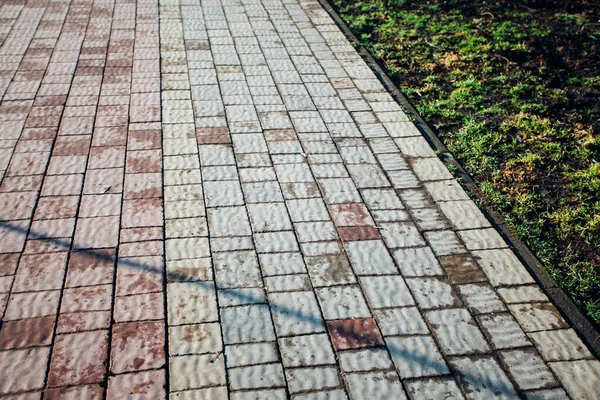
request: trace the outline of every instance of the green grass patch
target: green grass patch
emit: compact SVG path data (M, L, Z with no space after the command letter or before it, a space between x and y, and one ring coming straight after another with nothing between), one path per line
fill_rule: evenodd
M600 103L600 29L597 6L580 2L521 0L510 2L485 2L461 0L429 1L387 0L333 0L340 15L416 107L424 119L437 130L440 137L449 149L477 180L487 203L501 212L517 236L531 248L555 279L593 321L600 322Z

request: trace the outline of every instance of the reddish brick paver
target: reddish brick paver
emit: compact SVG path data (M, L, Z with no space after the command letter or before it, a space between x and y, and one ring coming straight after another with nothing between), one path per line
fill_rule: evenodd
M454 179L419 132L318 2L305 0L0 0L0 398L40 399L293 398L493 398L595 398L600 390L600 365L528 273L516 256Z

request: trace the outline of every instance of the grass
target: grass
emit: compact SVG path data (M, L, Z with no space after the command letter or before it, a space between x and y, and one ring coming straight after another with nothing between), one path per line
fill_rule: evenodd
M598 7L582 2L526 1L522 0L491 2L461 0L427 1L385 0L333 0L340 15L372 54L383 66L428 123L434 127L448 148L478 182L487 203L502 213L516 235L530 247L559 284L594 322L600 322L600 103L600 21Z

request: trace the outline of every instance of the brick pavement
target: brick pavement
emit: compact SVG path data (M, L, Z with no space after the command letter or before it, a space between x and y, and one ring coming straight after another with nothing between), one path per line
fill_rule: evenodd
M228 399L465 398L592 399L600 392L600 365L549 301L520 262L437 157L431 148L316 0L56 0L4 0L0 2L0 298L0 397L15 399L117 398Z

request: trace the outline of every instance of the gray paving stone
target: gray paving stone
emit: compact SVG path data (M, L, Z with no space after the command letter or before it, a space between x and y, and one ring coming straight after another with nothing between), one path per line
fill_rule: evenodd
M549 364L553 371L557 376L566 390L572 398L585 399L590 399L595 398L600 391L600 361L596 360L582 360L578 361L567 361L552 363Z
M337 232L334 225L330 220L326 222L304 222L295 224L295 228L298 238L301 243L310 242L338 240Z
M250 225L245 207L221 207L208 210L209 232L212 237L237 236L246 236L251 235Z
M450 379L429 378L431 379L411 381L406 384L408 393L410 394L411 398L427 400L446 399L464 399L464 397L455 381Z
M399 209L403 209L404 207L402 203L396 193L393 189L365 189L361 191L365 203L370 210L382 210Z
M382 223L380 226L380 231L388 247L393 248L405 247L422 246L426 244L415 226L411 223Z
M256 255L253 251L245 251L241 252L233 252L217 253L213 254L213 259L215 268L217 288L230 288L257 287L262 285L262 281Z
M465 302L465 305L470 309L473 314L489 313L494 312L501 312L506 310L506 309L502 301L494 290L489 285L470 284L468 285L462 285L458 286L458 289Z
M550 370L536 351L532 348L523 348L525 349L509 350L500 352L500 358L507 367L510 375L511 375L519 388L523 390L546 388L557 386L558 383Z
M275 166L275 168L278 178L279 182L283 183L292 182L310 182L314 180L311 173L310 169L307 164L301 163L303 164L279 164Z
M389 337L385 339L393 361L399 374L403 378L409 378L442 375L448 373L448 368L443 358L437 349L434 341L431 336L408 336L404 337Z
M336 178L334 179L320 179L319 183L323 191L325 199L328 204L351 203L362 202L358 191L352 180L348 178Z
M350 261L357 275L381 275L398 273L393 260L385 246L381 240L369 240L367 241L351 241L344 244L349 256Z
M541 290L537 285L528 285L526 286L520 286L504 288L498 288L497 291L500 296L505 302L509 304L514 303L537 302L544 302L549 301L545 294Z
M321 256L307 257L306 260L307 268L312 281L315 287L336 285L343 284L355 283L357 281L344 254L331 254Z
M270 341L275 339L269 311L269 305L256 304L258 305L239 306L221 309L221 319L223 332L223 336L225 344L229 344Z
M242 184L246 202L249 203L259 203L282 202L283 198L278 182L272 181L265 182L255 182Z
M275 342L266 342L264 343L255 343L245 344L229 345L225 346L226 363L228 368L231 368L250 365L273 363L280 362L276 344Z
M281 275L269 277L265 277L265 287L269 293L276 292L285 292L298 291L311 290L312 288L309 276L306 274L296 274L294 275Z
M240 237L223 237L211 238L210 242L211 248L212 253L216 253L223 252L241 250L252 250L254 247L251 236L242 236Z
M259 203L247 205L248 212L251 224L254 232L279 231L292 229L292 226L288 216L287 209L283 203Z
M289 200L286 202L293 222L322 221L326 221L330 220L329 214L325 205L321 199L300 199L296 200Z
M368 307L358 286L337 286L320 288L315 290L318 299L322 309L324 318L328 320L333 319L362 318L367 318L371 316Z
M553 330L534 332L528 334L543 358L547 361L567 361L588 358L592 358L592 355L573 329L561 329L559 330Z
M386 349L378 348L369 348L365 349L339 352L337 353L342 371L347 372L354 372L380 370L388 370L392 368L392 362Z
M339 387L340 385L340 381L338 375L338 371L336 367L312 367L310 368L306 368L286 369L285 373L287 377L288 387L291 393L295 393L303 391L314 390L320 390Z
M442 279L433 277L428 278L415 278L407 279L407 283L411 290L417 303L422 309L426 309L446 307L455 307L460 305L460 302L449 284Z
M213 322L218 320L218 316L216 298L214 283L210 282L179 282L167 284L167 300L168 308L167 313L169 325L176 325L194 323Z
M344 377L348 383L350 393L353 399L361 399L384 398L407 399L397 374L391 371L386 372L382 372L356 373L348 374Z
M283 370L281 364L263 364L261 365L257 365L235 368L229 368L228 371L230 385L232 390L265 388L280 387L285 386L285 380Z
M267 299L263 288L257 287L251 287L249 288L234 288L224 289L220 288L218 291L219 305L221 307L228 307L245 305L256 304L267 304Z
M363 277L360 279L364 292L373 308L384 308L401 307L415 304L414 300L403 278L399 275L388 275L384 276Z
M438 203L439 207L451 223L458 229L469 229L486 228L491 226L489 222L474 202L469 200L467 201L444 201Z
M460 231L458 234L460 236L468 250L482 250L500 248L505 248L507 245L497 231L493 228L486 228L482 229L477 229Z
M222 385L226 384L223 356L219 356L214 359L211 353L206 355L190 355L174 357L170 357L170 388L175 391L180 390L200 388L211 386Z
M486 333L491 342L496 349L519 347L530 345L530 343L525 334L513 317L508 313L495 313L491 314L482 315L477 318L481 326L484 333Z
M220 325L217 323L208 323L204 324L195 324L169 327L169 346L170 356L190 354L196 354L213 353L221 351L222 345Z
M412 276L429 276L442 275L443 271L438 261L429 247L418 247L414 248L398 249L393 252L393 256L403 275L407 277Z
M259 254L260 263L265 276L294 274L307 272L306 270L301 253L275 253L271 254Z
M294 336L302 334L325 332L325 326L314 293L309 291L304 292L282 293L271 293L269 297L276 329L278 337L287 336Z
M495 359L486 357L481 358L467 357L465 358L456 358L449 361L452 366L457 372L465 387L465 390L471 399L513 399L519 396L505 374L501 369Z
M511 250L507 249L500 249L496 250L488 250L474 251L473 254L477 259L479 264L489 278L490 282L493 286L533 283L534 282L530 275Z
M258 390L238 391L230 393L230 399L233 400L283 400L287 399L286 389L261 389L263 390ZM212 399L212 397L207 397L207 399Z
M403 308L399 308L375 310L374 313L379 325L381 331L384 336L401 335L407 335L428 334L429 330L419 311L416 307L405 307Z
M464 309L446 309L444 310L429 311L425 315L431 326L436 336L441 347L447 355L455 355L473 353L480 353L489 351L489 347L486 341L469 312Z
M279 232L274 232L258 233L254 235L257 252L262 253L294 252L299 250L293 231L281 231Z
M509 305L508 307L523 329L527 332L533 332L542 330L546 330L568 328L568 324L562 317L553 304L549 303L529 303L525 304L519 304Z
M466 253L465 249L455 233L453 231L445 230L443 231L437 231L425 232L424 235L436 255L441 256L445 255Z
M327 334L316 334L314 335L307 335L292 337L287 337L279 340L283 364L286 368L291 367L309 366L318 365L335 364L335 357Z

